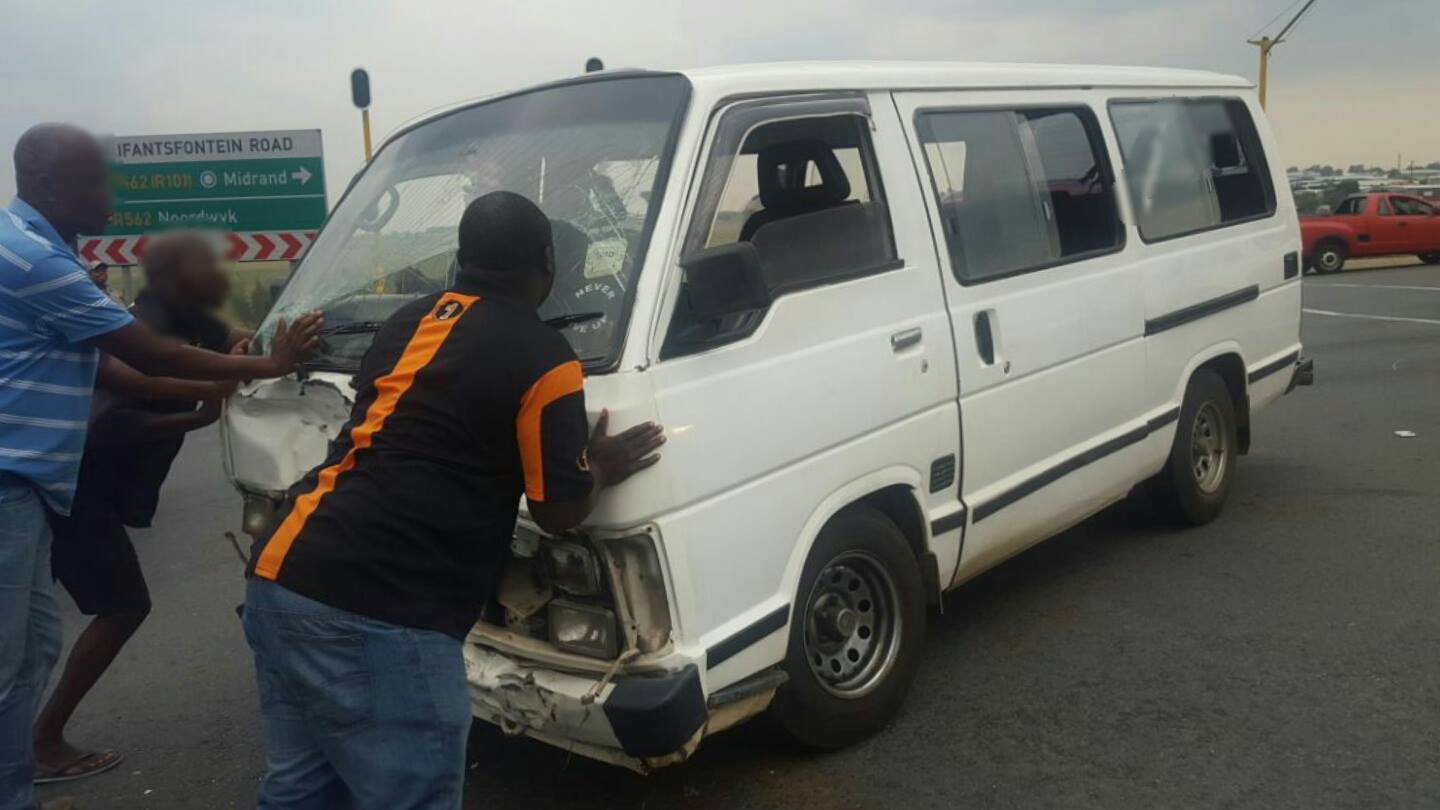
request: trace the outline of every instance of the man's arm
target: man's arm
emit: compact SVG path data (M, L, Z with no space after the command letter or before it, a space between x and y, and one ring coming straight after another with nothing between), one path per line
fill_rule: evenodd
M318 346L323 319L317 311L297 317L292 327L281 320L272 341L269 356L261 357L222 354L167 340L144 325L133 321L117 329L93 338L96 346L145 374L195 380L242 380L279 377L289 373Z
M578 526L593 510L601 490L620 484L634 474L655 464L660 459L656 452L665 441L662 427L654 423L643 423L614 436L607 436L608 411L602 410L584 453L594 485L583 499L564 501L528 501L529 514L543 530L552 534L561 534Z
M97 385L117 393L145 399L165 399L189 401L218 399L228 395L230 386L213 383L177 379L165 377L152 377L141 373L118 359L102 353L97 378Z
M134 408L118 408L104 415L91 430L92 441L98 441L103 444L132 444L177 436L209 425L216 421L220 414L220 399L207 400L199 409L183 413L161 414Z

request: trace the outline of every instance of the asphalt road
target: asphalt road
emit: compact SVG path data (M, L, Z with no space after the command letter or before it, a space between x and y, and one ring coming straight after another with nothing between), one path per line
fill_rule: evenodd
M644 778L526 741L485 735L471 773L467 808L660 808L1121 807L1368 808L1435 807L1440 793L1440 401L1440 267L1358 271L1306 281L1306 309L1409 321L1307 313L1303 338L1318 367L1316 387L1297 391L1254 420L1255 440L1223 517L1208 527L1183 531L1158 527L1136 506L1124 503L1014 559L949 596L931 624L921 672L903 712L884 733L850 750L826 756L801 755L774 742L762 726L749 726L710 740L691 763ZM250 659L233 609L242 597L241 564L221 533L238 524L238 501L220 474L214 431L193 436L171 478L154 531L136 533L156 606L153 616L80 712L71 739L83 745L119 748L128 758L117 771L67 787L88 808L251 808L263 758ZM74 638L82 619L67 616L67 637Z

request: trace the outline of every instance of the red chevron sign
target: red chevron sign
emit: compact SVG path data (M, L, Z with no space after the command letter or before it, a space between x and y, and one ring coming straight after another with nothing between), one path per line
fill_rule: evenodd
M316 231L273 231L261 232L224 233L224 256L233 262L296 260L316 237ZM139 264L150 237L145 236L83 237L78 244L79 255L89 263L104 262L114 265L132 265Z

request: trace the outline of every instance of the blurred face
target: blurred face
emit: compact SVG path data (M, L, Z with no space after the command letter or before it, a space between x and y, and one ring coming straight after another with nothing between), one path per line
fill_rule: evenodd
M208 242L198 240L188 247L175 270L174 279L176 290L188 303L208 309L218 309L224 304L229 292L228 276L222 266L216 251Z
M48 180L48 194L53 217L77 233L93 235L103 234L108 224L112 208L107 165L100 145L92 139L74 142L67 151L67 159L60 162Z

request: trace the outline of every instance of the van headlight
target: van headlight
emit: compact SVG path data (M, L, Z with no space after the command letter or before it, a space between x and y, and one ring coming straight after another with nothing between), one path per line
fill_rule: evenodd
M242 531L257 541L266 539L265 535L272 527L276 514L278 504L275 500L265 495L256 493L245 493L243 497L242 522Z
M577 603L562 599L555 599L550 602L548 608L548 625L551 642L559 649L599 658L612 659L618 656L617 624L614 612L602 607Z
M601 588L600 570L594 552L580 543L556 540L551 540L542 543L542 560L550 584L562 591L573 596L590 597L599 596Z

